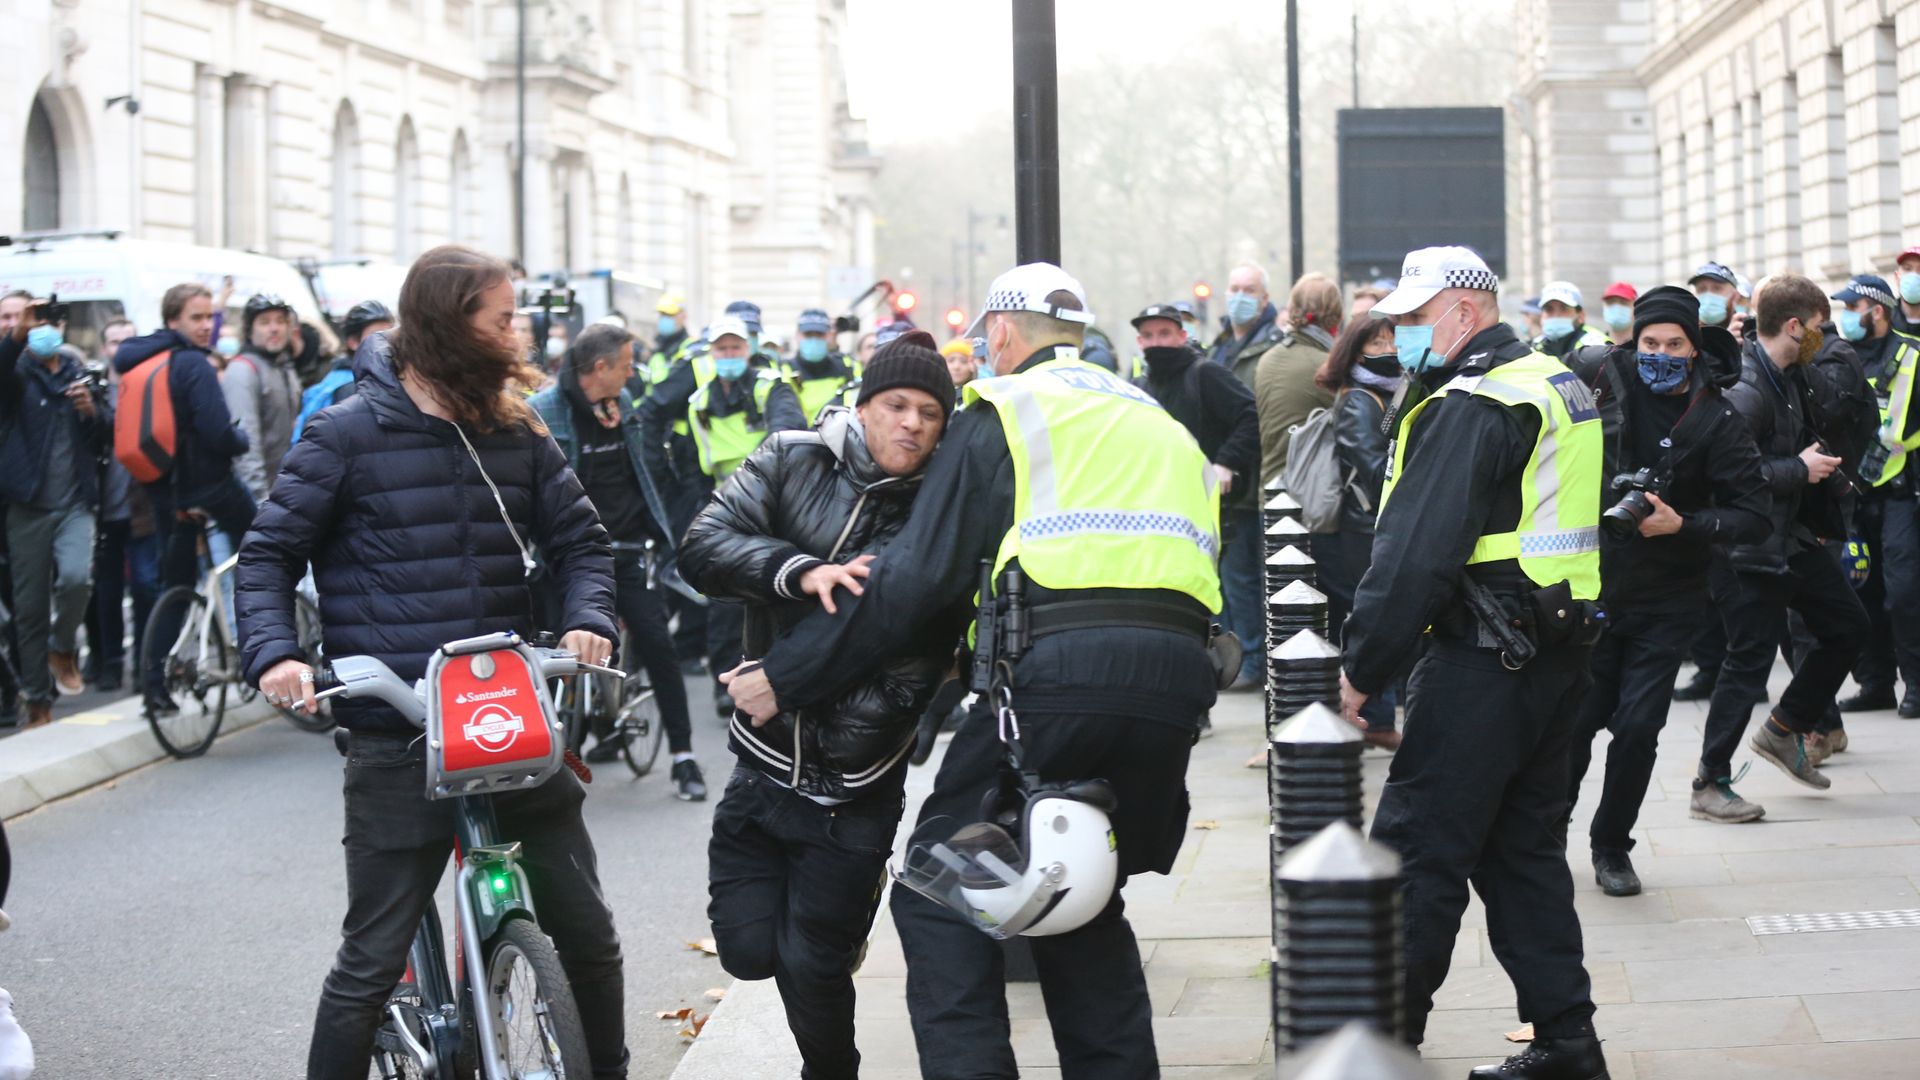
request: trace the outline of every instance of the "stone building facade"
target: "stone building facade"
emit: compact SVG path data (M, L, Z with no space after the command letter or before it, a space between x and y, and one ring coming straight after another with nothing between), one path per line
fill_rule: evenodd
M1520 141L1517 221L1527 289L1565 277L1592 291L1617 278L1645 285L1679 280L1708 258L1724 262L1752 279L1790 268L1831 285L1859 272L1889 272L1899 249L1920 242L1920 0L1518 0L1516 28L1520 41L1520 87L1512 104Z
M699 320L738 296L761 301L771 326L789 325L800 307L827 301L832 270L872 266L871 179L878 165L848 108L839 50L845 0L526 0L524 240L514 237L520 89L516 0L0 0L0 19L19 34L0 88L0 230L117 227L136 237L258 250L281 256L402 261L450 239L522 259L530 271L613 269L655 279L688 297Z

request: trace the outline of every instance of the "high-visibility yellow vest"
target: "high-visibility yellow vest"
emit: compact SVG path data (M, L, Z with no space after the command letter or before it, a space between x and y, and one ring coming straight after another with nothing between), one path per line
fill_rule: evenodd
M772 371L760 370L743 377L753 379L754 409L751 416L745 408L725 416L715 417L708 414L707 407L715 379L710 378L700 386L689 400L687 420L698 454L699 463L703 472L719 481L726 480L767 437L766 405L771 391L782 380Z
M1015 486L1014 524L999 546L993 578L1016 556L1026 577L1047 589L1162 589L1185 593L1215 612L1220 612L1218 489L1212 467L1189 433L1148 395L1103 369L1080 360L1077 350L1060 348L1054 358L1018 375L970 382L965 389L966 402L988 401L1002 422L1012 460Z
M1882 423L1879 434L1881 444L1887 452L1887 457L1877 476L1864 476L1875 488L1889 483L1904 472L1907 455L1920 447L1920 433L1906 438L1905 433L1916 405L1915 394L1920 375L1920 336L1894 329L1893 378L1880 401ZM1862 467L1866 470L1878 455L1869 454Z
M1600 593L1599 523L1601 512L1604 441L1601 420L1589 388L1559 360L1535 352L1478 375L1458 375L1410 411L1393 446L1392 468L1382 496L1382 513L1404 471L1406 447L1415 424L1431 404L1451 394L1473 394L1513 408L1531 408L1539 414L1539 434L1520 478L1521 514L1515 530L1480 536L1467 564L1515 560L1529 579L1542 587L1568 581L1575 599L1596 600Z
M830 404L838 403L846 389L854 380L852 375L807 378L798 365L782 361L780 366L783 377L793 389L799 400L802 411L810 423L818 421L820 413Z

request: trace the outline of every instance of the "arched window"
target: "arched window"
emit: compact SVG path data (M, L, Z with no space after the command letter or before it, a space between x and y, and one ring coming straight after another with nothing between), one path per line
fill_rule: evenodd
M471 190L474 180L470 149L463 130L455 133L450 162L448 203L449 211L448 237L452 243L471 243L476 238L470 216L475 202Z
M350 102L343 101L336 111L332 144L332 211L333 257L350 259L358 254L359 235L357 225L359 178L359 136L356 117Z
M618 195L618 229L616 258L620 268L631 270L636 263L633 209L629 181L624 172L620 179Z
M23 159L24 230L56 229L60 223L61 203L59 151L51 117L43 102L36 98L31 107L26 130Z
M419 233L420 157L414 127L409 117L402 117L395 146L393 201L394 253L396 261L409 262L419 253Z

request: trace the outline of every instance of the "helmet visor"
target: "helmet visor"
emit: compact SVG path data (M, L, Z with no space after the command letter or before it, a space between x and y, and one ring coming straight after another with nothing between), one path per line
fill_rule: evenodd
M893 873L896 881L963 916L979 930L999 940L1018 935L1047 912L1057 887L1059 874L1028 872L1026 857L1015 840L1001 827L987 822L965 825L945 840L922 839L909 847L901 869Z

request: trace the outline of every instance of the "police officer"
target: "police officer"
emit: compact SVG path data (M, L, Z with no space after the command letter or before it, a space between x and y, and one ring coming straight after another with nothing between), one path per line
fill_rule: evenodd
M1574 349L1607 344L1608 338L1604 332L1586 323L1581 291L1572 282L1562 280L1548 283L1539 295L1542 312L1542 333L1533 343L1535 351L1564 360Z
M657 302L654 346L644 366L639 366L636 372L635 400L653 386L664 380L674 364L685 356L691 343L687 327L685 305L683 299L675 295L665 295Z
M797 338L794 356L780 361L781 373L796 393L803 413L811 423L827 405L837 402L855 376L846 358L832 349L833 322L825 311L811 307L801 312L797 322Z
M1042 782L1105 778L1119 797L1113 820L1121 876L1169 870L1186 826L1184 774L1198 723L1214 701L1216 684L1206 647L1210 614L1219 610L1217 496L1212 469L1190 436L1145 393L1078 357L1088 315L1081 285L1057 266L1032 262L994 280L978 324L997 377L973 382L926 474L909 523L873 564L862 595L841 602L838 614L814 613L779 640L759 669L730 680L741 709L756 718L821 701L899 651L908 629L942 617L957 636L984 559L1025 574L1033 641L1012 672L1012 695L1028 765ZM907 958L909 1006L925 1078L1015 1078L1000 948L957 914L911 890L895 888L890 904ZM1139 1080L1160 1075L1140 954L1117 887L1102 913L1072 933L1030 938L1064 1077ZM978 820L983 796L997 781L1006 754L991 713L977 709L958 730L919 818L920 830Z
M1406 1018L1411 1043L1422 1041L1434 993L1445 979L1470 882L1484 899L1495 952L1516 988L1520 1018L1535 1025L1536 1041L1503 1064L1473 1069L1472 1077L1587 1080L1606 1077L1566 857L1556 829L1565 808L1572 726L1582 690L1599 597L1602 425L1589 389L1558 360L1535 353L1499 318L1496 277L1478 255L1460 246L1410 252L1397 287L1373 312L1398 317L1396 349L1406 370L1431 393L1409 411L1398 432L1370 564L1344 631L1343 712L1358 726L1365 701L1383 691L1432 626L1427 648L1412 672L1404 733L1376 813L1373 837L1400 853L1405 871Z

